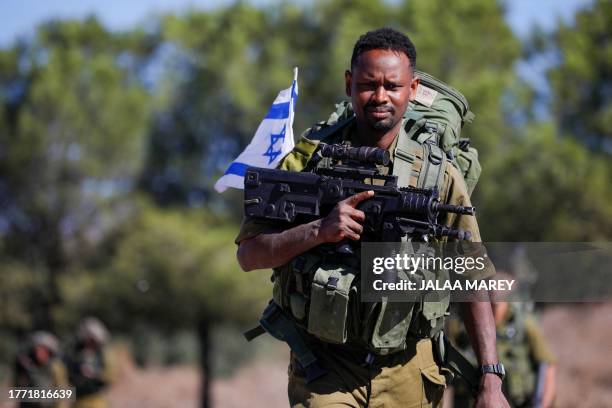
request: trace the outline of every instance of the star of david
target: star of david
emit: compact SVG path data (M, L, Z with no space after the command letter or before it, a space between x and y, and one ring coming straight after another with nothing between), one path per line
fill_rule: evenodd
M277 150L273 150L275 145L279 140L284 140L285 136L286 129L286 125L284 125L280 133L276 134L270 134L270 144L266 152L262 155L268 157L268 164L271 164L281 153L281 149Z

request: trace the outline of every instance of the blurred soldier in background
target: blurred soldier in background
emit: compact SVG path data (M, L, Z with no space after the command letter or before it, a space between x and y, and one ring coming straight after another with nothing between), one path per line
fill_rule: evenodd
M555 393L555 361L547 343L529 304L503 301L496 301L492 304L496 322L498 355L501 361L505 362L508 372L503 389L511 404L516 407L535 407L550 408L553 404Z
M77 330L76 337L76 342L73 349L67 356L67 363L70 382L76 389L76 402L75 407L82 408L103 408L109 406L103 393L111 381L111 369L106 349L109 339L109 332L101 321L93 317L89 317L82 320Z
M27 343L27 349L19 354L16 359L14 383L14 387L57 388L64 388L68 387L68 380L65 367L59 358L60 348L58 339L52 333L41 331L36 331L30 336ZM48 402L31 402L27 403L23 402L18 406L22 407L66 407L68 402L62 401L50 401Z
M502 385L503 391L512 407L521 408L533 407L538 408L549 408L553 406L556 391L555 378L555 360L536 319L531 302L510 302L492 294L492 306L496 325L497 337L497 348L499 359L506 368L506 376ZM465 330L458 320L451 320L448 327L448 334L470 360L475 361ZM453 408L473 407L474 401L468 388L460 379L453 384ZM502 279L512 279L511 276L498 271L498 276Z

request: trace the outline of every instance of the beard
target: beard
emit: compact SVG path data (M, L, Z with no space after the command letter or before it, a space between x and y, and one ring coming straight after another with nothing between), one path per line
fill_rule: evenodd
M397 123L394 116L396 110L391 106L366 106L364 110L365 110L367 121L372 129L376 130L378 132L386 131L392 129ZM389 113L388 117L382 118L381 119L375 118L368 114L372 112L387 112Z
M379 131L387 131L391 129L395 126L395 122L392 117L381 120L375 121L376 122L371 122L371 126L374 130Z

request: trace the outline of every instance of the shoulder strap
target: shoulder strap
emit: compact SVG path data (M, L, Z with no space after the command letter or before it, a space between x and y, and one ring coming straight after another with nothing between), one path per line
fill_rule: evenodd
M434 350L439 360L443 365L451 370L455 374L462 378L468 386L473 395L477 394L479 387L480 377L480 373L464 355L460 351L456 349L445 335L443 331L440 331L434 339Z
M441 191L445 163L447 159L444 153L437 143L437 130L433 128L433 124L420 118L415 117L410 120L417 119L407 134L403 125L401 128L397 145L394 154L395 160L393 164L393 175L398 176L398 184L401 186L412 186L422 188L431 188L436 187ZM424 126L426 131L421 133L415 138L416 129L419 129ZM423 120L423 124L418 122Z
M331 136L337 132L342 130L350 124L355 120L355 116L351 114L351 116L345 119L339 121L331 125L325 126L311 133L306 137L310 140L319 142L324 140Z

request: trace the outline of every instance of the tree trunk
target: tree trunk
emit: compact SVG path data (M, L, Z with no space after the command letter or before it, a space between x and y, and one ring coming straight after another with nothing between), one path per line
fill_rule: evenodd
M210 323L206 320L201 320L198 325L198 332L200 351L200 363L202 376L201 387L201 408L211 408L211 386L210 388L212 373L210 355L211 346L210 337Z

